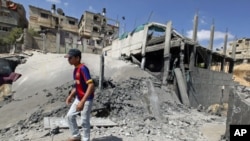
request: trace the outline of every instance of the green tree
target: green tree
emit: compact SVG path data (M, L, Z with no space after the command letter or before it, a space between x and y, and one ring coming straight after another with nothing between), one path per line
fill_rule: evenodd
M39 33L32 28L28 30L29 34L34 37L35 36L40 37Z
M12 30L5 36L0 39L1 43L1 44L8 45L12 45L16 42L16 38L17 40L21 35L23 32L22 28L20 28L14 27L16 28L12 28Z

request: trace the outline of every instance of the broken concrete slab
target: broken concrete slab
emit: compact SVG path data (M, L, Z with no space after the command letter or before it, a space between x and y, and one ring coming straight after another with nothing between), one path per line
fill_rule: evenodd
M68 126L67 119L64 117L44 117L44 128L47 129L53 129L55 127L64 128L68 128ZM98 118L92 117L90 121L91 126L104 127L108 127L117 126L118 124L114 122L107 118ZM81 124L80 117L77 117L77 121L79 128Z

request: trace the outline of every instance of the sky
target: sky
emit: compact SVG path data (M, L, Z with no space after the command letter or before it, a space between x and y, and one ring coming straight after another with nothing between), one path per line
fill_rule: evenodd
M250 7L250 0L11 0L24 5L28 19L29 15L29 10L28 6L31 5L45 9L50 10L52 4L56 4L56 8L60 8L64 10L65 15L80 19L81 15L87 10L92 12L101 13L103 8L106 8L106 16L113 19L119 20L121 24L120 25L121 30L128 32L132 31L135 27L148 22L157 22L165 24L169 21L172 21L174 29L185 36L192 38L193 24L195 14L198 14L198 42L205 47L209 46L210 30L213 22L215 27L214 44L214 49L223 47L226 31L228 31L228 43L234 40L246 37L246 38L250 38L250 16L248 15ZM123 21L122 17L126 17Z

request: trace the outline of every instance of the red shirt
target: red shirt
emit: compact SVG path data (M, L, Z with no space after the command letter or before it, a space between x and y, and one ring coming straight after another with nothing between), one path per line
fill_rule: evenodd
M89 69L83 64L81 64L77 66L74 70L73 77L75 81L75 85L77 97L80 101L82 99L87 90L88 86L89 83L93 83L93 79L92 81L89 71ZM90 100L94 98L94 93L93 93L86 99Z

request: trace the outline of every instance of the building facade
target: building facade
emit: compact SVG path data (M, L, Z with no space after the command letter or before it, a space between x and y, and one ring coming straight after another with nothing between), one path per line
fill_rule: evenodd
M52 4L51 11L37 7L29 5L29 29L34 29L32 30L37 31L41 34L41 39L35 38L35 42L39 47L39 49L41 49L46 52L63 53L67 52L67 50L75 46L76 46L77 41L78 37L78 19L73 17L67 16L65 14L61 8L56 8L56 4Z
M103 44L106 46L111 44L114 39L118 38L119 34L119 23L115 20L108 18L102 14L98 13L88 12L90 11L85 11L83 15L81 17L78 26L78 30L79 36L83 39L85 39L83 43L85 45L85 49L91 49L95 50L97 49L101 50L103 46Z
M227 51L227 53L230 57L232 54L233 45L235 44L236 48L235 56L236 62L250 62L250 38L242 38L240 39L239 39L229 44L230 46L230 47Z
M29 5L29 15L30 13L29 22L29 29L34 29L35 31L39 31L48 29L55 30L60 30L78 34L78 28L77 23L78 25L78 19L73 17L67 16L66 16L60 8L56 10L56 9L55 5L52 5L51 11L37 7Z
M15 27L26 28L28 27L28 21L26 17L26 12L23 6L23 5L7 0L0 0L0 35L4 36L5 35L9 32L11 31L11 29Z

